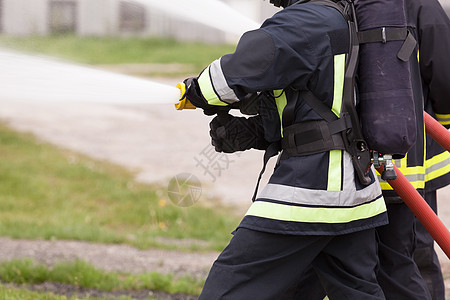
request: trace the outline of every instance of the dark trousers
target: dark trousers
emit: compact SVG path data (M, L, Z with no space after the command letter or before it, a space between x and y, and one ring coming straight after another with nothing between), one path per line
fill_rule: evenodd
M275 234L240 228L225 249L212 266L199 300L225 299L236 300L252 299L265 300L281 299L299 280L305 271L313 267L330 299L384 299L384 295L376 280L377 248L374 229L367 230L339 236L300 236Z
M433 300L445 300L445 286L440 264L436 253L434 249L434 240L421 223L416 218L416 237L417 243L413 258L417 265L423 278L427 285ZM436 191L429 192L426 192L425 199L432 209L437 213Z
M413 255L416 245L416 231L415 216L407 206L403 203L387 204L387 208L390 224L377 228L379 240L379 249L380 269L377 276L379 282L385 294L387 299L399 300L403 299L407 300L412 299L431 299L431 296L418 268L413 259Z
M439 262L434 247L434 241L430 235L404 203L387 204L389 219L389 224L376 229L379 240L379 247L380 269L376 277L387 299L406 299L422 299L445 300L445 286ZM302 276L301 282L281 299L285 300L297 299L322 300L326 294L314 269L310 268ZM436 191L425 194L425 199L436 212Z
M376 228L378 239L378 243L379 269L377 275L377 279L384 292L386 299L399 300L424 300L431 299L431 297L417 267L412 257L416 242L415 237L415 217L409 209L404 203L397 203L393 204L387 204L387 208L390 224ZM319 277L315 270L309 269L302 276L301 283L296 289L295 296L287 299L297 299L322 300L327 292L320 288Z

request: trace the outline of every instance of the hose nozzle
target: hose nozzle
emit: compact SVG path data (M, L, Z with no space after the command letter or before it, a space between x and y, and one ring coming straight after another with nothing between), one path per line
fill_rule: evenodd
M186 86L183 82L179 82L176 87L179 89L180 89L181 95L181 97L179 103L175 104L175 106L176 110L191 109L196 109L196 108L186 97Z

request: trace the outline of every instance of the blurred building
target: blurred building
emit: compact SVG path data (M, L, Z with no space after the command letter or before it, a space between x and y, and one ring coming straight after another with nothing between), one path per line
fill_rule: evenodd
M0 0L0 33L18 36L60 34L66 33L84 36L112 36L123 35L146 36L167 36L184 40L212 42L235 42L238 37L215 28L192 20L179 18L158 8L160 1L118 0ZM260 22L275 12L275 8L266 1L258 0L221 0L255 21Z
M211 43L236 42L239 36L206 24L176 16L160 8L165 2L153 0L0 0L0 34L19 36L59 34L69 33L84 36L159 36L172 37L179 40L213 42ZM271 5L268 0L221 0L242 14L259 23L274 14L278 9ZM450 13L450 0L440 0L449 15ZM189 0L168 0L172 3L181 1L185 3Z

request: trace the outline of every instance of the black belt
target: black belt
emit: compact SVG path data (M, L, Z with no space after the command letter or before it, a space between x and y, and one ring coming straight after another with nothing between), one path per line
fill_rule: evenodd
M308 121L300 123L296 123L284 128L282 141L281 145L284 152L288 157L293 156L302 156L339 149L344 150L345 146L341 133L351 128L351 121L349 115L344 115L344 117L331 122L328 122L324 120Z

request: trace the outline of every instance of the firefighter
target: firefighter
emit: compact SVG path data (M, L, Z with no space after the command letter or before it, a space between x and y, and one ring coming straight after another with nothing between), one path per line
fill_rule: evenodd
M450 62L447 57L450 52L450 24L449 19L437 0L405 0L408 23L419 44L418 58L420 66L419 72L417 60L411 60L412 78L415 91L417 117L421 125L418 129L416 146L411 149L405 158L395 163L436 212L436 190L450 183L450 164L449 153L441 147L429 137L424 137L423 120L421 116L421 109L425 109L444 124L450 124L444 119L450 117L450 102L448 98L450 94ZM377 229L380 240L380 271L378 275L379 282L388 299L422 299L422 289L427 287L433 299L445 299L445 291L443 278L438 259L433 247L434 241L424 228L402 201L392 190L386 182L380 182L387 205L390 224ZM417 267L412 264L414 260L421 270L417 272ZM425 279L424 283L420 275Z
M377 256L376 227L387 224L387 214L379 183L373 168L366 169L370 162L359 163L350 153L366 149L349 149L344 143L345 134L355 130L343 109L343 82L346 58L350 50L349 25L338 7L298 2L294 5L288 0L270 0L271 4L285 8L265 21L260 29L245 33L241 38L234 53L224 56L210 64L198 77L185 79L186 97L194 106L204 109L206 114L218 113L210 124L212 141L217 151L232 152L252 149L266 149L266 155L282 144L283 153L267 185L260 192L237 228L231 241L213 264L199 299L276 299L295 283L303 272L312 265L323 274L322 281L332 299L385 299L376 279ZM230 106L240 102L243 107L254 98L259 98L259 114L248 118L231 116L223 113Z
M422 113L423 108L444 125L450 126L450 102L448 98L450 94L450 62L447 57L450 52L450 21L437 0L405 0L409 28L419 43L419 47L410 60L416 108L416 118L418 123L417 142L404 159L394 161L395 163L412 184L436 212L436 190L450 184L450 154L424 133ZM425 229L390 186L379 178L388 210L389 224L378 228L380 267L377 278L387 299L445 299L445 289L439 262L434 249L434 241ZM326 293L320 285L319 278L311 268L303 276L296 290L286 294L284 299L299 299L300 295L306 299L317 300L323 299Z

